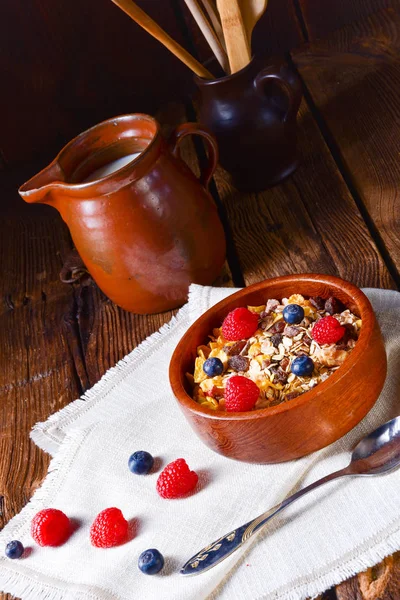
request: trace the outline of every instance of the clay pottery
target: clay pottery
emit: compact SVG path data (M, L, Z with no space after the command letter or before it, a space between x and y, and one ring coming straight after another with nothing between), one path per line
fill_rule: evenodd
M20 194L26 202L42 202L56 207L69 228L75 246L92 277L107 296L124 309L142 314L161 312L178 306L186 302L189 283L211 284L218 275L225 260L225 236L215 205L206 189L219 159L215 138L201 125L189 123L178 126L167 143L161 133L160 126L154 118L143 114L132 114L109 119L84 132L67 144L51 164L19 189ZM184 136L198 134L206 140L209 151L208 164L198 180L179 155L179 145Z
M221 301L201 316L189 329L177 346L170 363L170 382L179 405L194 431L209 448L227 457L253 463L277 463L298 458L325 447L340 438L361 421L377 400L385 381L387 365L383 340L370 302L360 289L350 283L335 277L311 274L279 277L250 286ZM238 413L210 410L193 401L186 373L193 373L197 345L207 343L209 333L215 327L219 327L227 314L235 308L249 305L256 306L265 304L268 299L281 299L297 292L305 296L336 297L363 320L359 338L353 350L340 367L328 379L309 391L291 400L269 408Z
M284 179L294 171L298 165L296 149L296 117L302 96L300 80L287 65L275 64L265 67L255 57L246 67L230 76L212 80L203 79L196 76L195 81L201 93L199 118L215 135L219 144L220 163L231 176L233 185L238 189L244 191L258 191L276 184Z

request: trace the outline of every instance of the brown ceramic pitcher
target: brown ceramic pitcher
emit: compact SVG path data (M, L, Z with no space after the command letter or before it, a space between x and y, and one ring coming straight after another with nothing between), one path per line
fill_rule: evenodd
M219 146L220 164L231 174L232 182L240 191L258 191L278 183L292 173L298 165L296 149L296 117L302 96L300 80L291 69L282 64L275 64L265 67L260 60L254 58L246 67L232 75L213 80L202 79L196 76L195 81L201 93L200 121L206 125L216 136Z
M84 132L67 144L51 164L19 189L20 195L28 202L42 202L56 207L69 227L74 244L93 278L106 295L124 309L142 314L159 312L179 306L185 302L189 283L211 284L220 271L225 259L225 241L224 232L213 201L206 189L216 166L218 155L215 138L201 125L190 123L178 126L168 143L162 136L159 124L151 117L140 113L110 119ZM208 165L198 180L179 155L179 142L188 134L198 134L205 138L209 149Z

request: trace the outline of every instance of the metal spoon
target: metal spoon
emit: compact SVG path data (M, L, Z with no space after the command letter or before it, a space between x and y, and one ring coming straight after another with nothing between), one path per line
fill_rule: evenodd
M223 536L194 555L181 569L180 573L184 575L194 575L208 570L218 564L241 546L254 534L259 531L270 519L296 500L320 486L335 479L349 475L378 475L391 471L400 465L400 417L396 417L378 428L360 441L353 450L350 463L347 467L326 476L300 490L284 500L278 505L238 528Z

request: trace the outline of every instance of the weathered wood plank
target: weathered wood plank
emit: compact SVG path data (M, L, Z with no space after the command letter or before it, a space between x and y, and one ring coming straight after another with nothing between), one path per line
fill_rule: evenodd
M336 587L337 600L398 600L400 593L400 551L391 556L385 558L382 562Z
M216 177L217 189L226 210L246 284L252 283L268 277L299 272L321 272L335 274L362 286L392 287L393 283L347 187L336 166L334 161L308 108L303 101L299 118L301 166L295 174L282 184L258 194L241 194L229 185L227 177L220 168Z
M361 209L365 211L370 229L375 232L381 249L393 263L392 272L399 284L400 256L400 240L398 235L400 224L400 208L398 184L400 176L400 165L398 159L398 142L400 135L400 62L399 58L400 42L400 11L392 8L379 12L362 21L346 27L326 39L312 44L293 53L293 58L326 127L325 134L334 154L342 165L345 175L359 197Z
M323 37L340 28L346 25L354 22L358 22L370 14L382 8L390 6L392 0L324 0L323 4L318 0L299 0L299 2L307 31L310 40Z
M21 509L41 482L48 465L48 457L30 442L29 433L35 422L43 420L81 393L82 384L76 368L77 349L76 344L71 345L65 332L65 323L73 317L74 297L72 290L60 283L58 275L63 255L71 248L68 231L54 211L32 209L28 218L15 192L2 199L1 207L5 209L4 200L13 205L14 217L1 219L0 258L2 276L0 282L0 346L2 350L0 370L0 495L3 496L0 519L2 526ZM14 211L20 205L21 212Z

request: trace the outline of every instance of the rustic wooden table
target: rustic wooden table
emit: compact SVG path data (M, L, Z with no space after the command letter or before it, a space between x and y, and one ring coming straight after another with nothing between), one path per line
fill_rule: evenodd
M247 285L272 276L301 272L319 272L336 274L359 285L397 289L400 285L400 211L398 186L400 178L400 16L392 9L385 9L359 24L348 26L324 40L302 48L287 57L302 78L305 94L299 117L301 165L297 172L283 184L262 193L244 195L231 188L222 169L217 172L212 188L228 236L228 262L219 284ZM68 231L57 213L49 207L24 205L15 188L45 164L44 160L3 176L1 192L0 253L2 267L0 329L1 363L0 518L3 525L24 506L46 475L49 458L28 439L31 427L82 394L122 357L171 318L172 312L148 317L128 314L111 303L93 283L69 285L60 282L59 271L72 246ZM395 600L400 598L400 552L377 566L323 594L324 600ZM170 124L195 118L193 106L172 106L159 118ZM187 144L184 150L185 159L196 170L203 157L203 149Z

